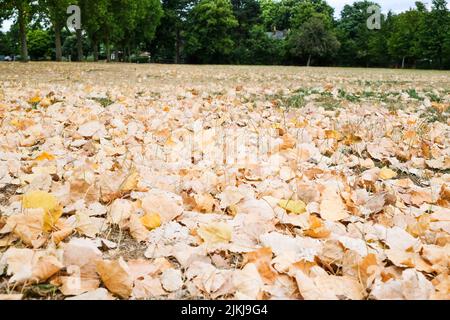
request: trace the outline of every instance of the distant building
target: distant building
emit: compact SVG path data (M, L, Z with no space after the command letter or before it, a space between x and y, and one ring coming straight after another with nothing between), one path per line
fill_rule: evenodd
M275 30L271 32L266 32L266 34L269 38L277 40L284 40L286 38L288 31L286 30L281 31Z

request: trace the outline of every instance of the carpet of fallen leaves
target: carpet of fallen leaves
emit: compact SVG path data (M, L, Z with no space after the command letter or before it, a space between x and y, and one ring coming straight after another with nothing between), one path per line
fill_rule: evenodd
M450 299L450 129L449 124L450 72L277 67L183 66L104 64L1 63L0 76L0 299Z

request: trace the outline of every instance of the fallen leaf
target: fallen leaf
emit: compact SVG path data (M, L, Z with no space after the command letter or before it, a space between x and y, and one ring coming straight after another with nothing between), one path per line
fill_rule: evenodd
M181 271L177 269L170 268L165 270L164 271L161 276L161 283L163 288L167 291L172 292L178 290L183 286L183 282L182 278Z
M205 225L201 226L197 231L198 235L208 244L225 243L230 241L232 233L231 227L227 223L223 222L216 222Z
M380 170L379 175L380 179L385 180L391 179L397 176L397 173L390 169L386 167L384 167Z
M144 224L142 221L142 217L140 217L136 214L132 214L130 217L128 226L132 237L139 242L142 242L147 240L149 234L149 230Z
M295 214L300 214L306 212L306 205L303 201L299 200L285 200L281 199L278 203L279 206L289 212Z
M119 225L121 227L123 227L126 222L130 217L133 211L133 204L129 200L123 199L115 199L110 208L109 214L109 218L111 222L111 223Z
M142 201L142 207L146 213L151 213L149 214L158 213L161 219L161 223L166 223L174 219L183 213L183 203L181 197L173 193L162 190L156 189L151 189L146 195L146 196Z
M324 274L319 276L308 276L299 270L295 272L295 277L300 293L305 300L339 300L343 299L360 300L364 298L364 290L359 282L355 279L344 276L337 276Z
M264 284L263 280L262 280L257 267L254 263L249 263L241 270L237 270L233 277L233 283L236 289L235 298L241 300L257 300L262 298L262 291Z
M372 289L371 294L372 297L379 300L427 300L434 294L435 290L431 282L427 280L423 274L413 269L404 270L400 279L391 279L386 282L377 279Z
M327 238L330 234L331 233L326 227L321 219L313 215L310 215L309 219L310 225L309 229L305 230L304 233L307 236L314 238Z
M128 298L132 292L133 282L129 270L128 266L125 261L121 257L117 260L101 260L96 263L98 273L102 281L109 291L124 299Z
M61 206L60 206L56 197L49 193L42 191L31 191L23 196L22 200L22 204L23 208L28 209L33 209L40 208L44 210L43 225L43 231L50 232L55 224L61 216L63 212Z
M161 226L161 219L158 213L148 213L146 214L140 218L141 223L149 230L152 230Z
M332 221L338 221L347 218L349 214L342 199L337 190L334 186L327 185L322 193L322 199L320 203L320 213L321 217L325 220Z
M257 267L259 274L266 284L273 284L277 277L277 273L273 269L271 266L272 256L272 249L267 247L266 248L262 248L252 252L246 253L244 257L246 262L245 264L250 263L254 263Z

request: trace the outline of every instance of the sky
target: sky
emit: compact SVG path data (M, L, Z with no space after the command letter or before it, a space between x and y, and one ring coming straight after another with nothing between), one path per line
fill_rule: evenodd
M397 12L405 11L414 6L416 0L375 0L374 2L380 4L383 12L387 12L390 10ZM348 4L352 4L356 0L326 0L330 5L335 8L336 17L338 17L344 5ZM12 21L4 21L1 27L1 31L5 31L9 30ZM424 0L423 2L430 6L431 0ZM450 1L449 6L450 8Z
M415 3L417 0L370 0L376 3L380 4L383 13L387 13L391 10L394 12L402 12L415 7ZM327 3L331 6L335 8L335 13L336 17L339 17L341 11L346 4L351 4L355 2L355 0L327 0ZM430 9L432 0L419 0L425 4ZM448 7L450 10L450 1L446 1L448 2Z
M408 10L410 8L415 7L416 0L374 0L373 2L379 3L382 9L382 12L388 12L390 9L394 12L400 12ZM327 0L329 5L335 8L336 17L337 15L338 17L342 9L346 4L352 4L355 0ZM432 0L425 0L421 2L423 2L429 6Z

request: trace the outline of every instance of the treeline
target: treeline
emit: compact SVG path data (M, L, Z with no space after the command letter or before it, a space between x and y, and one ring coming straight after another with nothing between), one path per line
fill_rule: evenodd
M344 7L339 18L335 18L334 10L325 0L40 0L36 1L14 0L0 0L0 18L15 20L10 32L0 34L0 55L18 54L22 60L53 59L57 61L65 60L70 56L72 60L111 60L111 56L117 60L130 62L148 59L142 52L150 52L152 61L166 63L303 65L361 66L366 67L405 67L450 69L450 14L445 0L433 0L429 9L423 2L416 2L414 7L404 12L396 14L391 12L381 17L381 28L372 30L366 24L372 13L368 13L368 8L376 3L368 1L360 1ZM72 33L66 26L67 6L77 4L81 10L82 31Z

